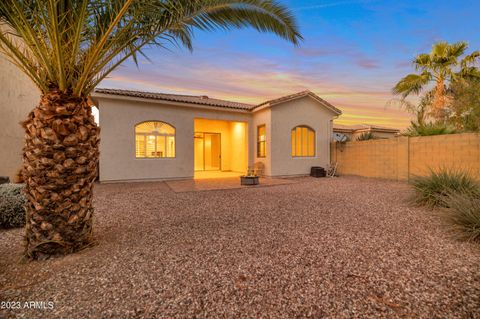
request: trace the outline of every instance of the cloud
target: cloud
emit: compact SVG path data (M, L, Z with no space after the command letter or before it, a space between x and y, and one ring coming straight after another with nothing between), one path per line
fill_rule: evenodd
M412 62L410 61L400 61L402 62L398 62L395 64L395 68L400 69L404 69L408 68L412 69Z
M356 64L361 67L365 69L375 69L379 68L379 66L378 61L373 59L363 57L356 59Z
M239 55L225 63L221 57L196 60L194 64L191 56L172 55L174 56L165 56L161 59L152 58L153 64L142 66L138 69L129 66L121 68L101 83L100 87L108 87L180 94L205 95L217 98L255 104L268 100L307 89L311 90L343 110L344 114L339 118L339 123L350 124L366 123L397 127L407 126L409 119L408 114L397 109L384 107L388 100L392 98L389 89L379 87L377 82L370 84L352 74L348 76L352 84L345 83L344 75L340 72L323 73L324 69L312 70L311 64L307 69L298 68L288 64L276 63L246 55ZM368 68L371 61L365 60L363 66Z
M339 43L337 40L334 46L328 45L316 47L314 46L305 46L294 49L295 54L307 61L310 59L310 61L320 60L343 59L347 63L365 69L377 69L381 67L378 59L375 59L368 56L351 43Z
M296 53L301 56L310 57L329 56L337 54L342 53L342 51L337 49L328 48L324 48L304 47L299 47L295 49Z

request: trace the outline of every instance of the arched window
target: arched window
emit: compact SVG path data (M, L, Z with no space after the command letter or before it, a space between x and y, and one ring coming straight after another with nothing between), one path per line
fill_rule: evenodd
M309 127L305 126L298 126L293 128L291 132L291 137L292 149L291 153L293 157L311 157L315 156L315 131Z
M170 158L175 157L175 128L167 123L159 121L150 121L137 124L135 128L136 158Z

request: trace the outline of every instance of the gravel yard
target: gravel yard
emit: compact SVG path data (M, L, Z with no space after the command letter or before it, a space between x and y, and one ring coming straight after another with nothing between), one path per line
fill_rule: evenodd
M175 193L164 183L105 184L96 186L96 237L99 245L67 257L26 264L17 263L21 253L21 229L0 231L0 301L20 301L23 309L25 301L53 301L54 309L0 310L0 317L124 318L153 317L221 317L225 318L266 317L291 318L297 317L362 318L368 317L431 318L480 318L480 246L451 239L442 227L440 219L430 211L408 205L409 187L403 183L351 177L330 179L304 178L290 184L259 188Z

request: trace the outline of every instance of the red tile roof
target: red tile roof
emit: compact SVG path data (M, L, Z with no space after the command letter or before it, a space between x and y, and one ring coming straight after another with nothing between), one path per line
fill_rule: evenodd
M189 103L217 107L222 107L236 109L246 110L250 110L255 106L248 104L223 100L212 98L207 97L209 96L202 96L184 95L172 94L158 93L138 91L127 90L113 89L107 89L101 88L95 90L95 93L141 98L167 101L185 103Z

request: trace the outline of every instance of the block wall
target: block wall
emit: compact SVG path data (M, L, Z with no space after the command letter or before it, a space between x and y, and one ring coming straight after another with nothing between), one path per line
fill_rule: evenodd
M465 170L480 180L480 134L471 133L418 137L398 137L389 139L336 143L332 143L332 161L338 163L337 172L343 175L353 175L400 180L407 180L413 176L429 174L430 169L451 168Z

